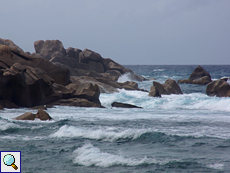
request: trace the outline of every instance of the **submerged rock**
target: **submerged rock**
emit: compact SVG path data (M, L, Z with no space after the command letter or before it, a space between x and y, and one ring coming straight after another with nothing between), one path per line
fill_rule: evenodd
M134 105L123 103L118 102L114 102L110 105L113 107L126 108L141 108L143 107L139 107Z

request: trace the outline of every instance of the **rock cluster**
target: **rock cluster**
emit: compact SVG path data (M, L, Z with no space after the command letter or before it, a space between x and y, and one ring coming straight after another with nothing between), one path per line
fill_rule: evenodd
M86 107L102 107L99 98L101 92L111 93L123 88L129 90L139 90L137 83L130 81L123 83L116 82L119 76L126 73L130 74L133 80L140 81L145 80L143 77L133 73L132 70L128 69L108 58L106 59L101 57L101 55L88 49L83 50L72 48L65 49L62 43L58 40L39 40L34 43L35 53L32 54L23 52L23 50L16 45L10 40L0 39L0 107L5 108L32 107L40 105L66 105Z
M161 97L161 95L179 94L183 94L179 86L176 82L175 80L171 79L167 79L164 84L160 84L159 82L153 81L153 86L151 86L149 96L156 97Z
M37 118L43 121L50 120L52 119L47 112L46 112L42 109L38 109L38 112L36 114L30 113L32 112L27 112L19 116L14 118L16 120L35 120L35 118Z
M205 85L211 82L212 81L211 78L210 74L205 70L204 69L203 67L199 66L197 66L190 76L189 79L184 79L178 80L178 83L183 83L194 84Z

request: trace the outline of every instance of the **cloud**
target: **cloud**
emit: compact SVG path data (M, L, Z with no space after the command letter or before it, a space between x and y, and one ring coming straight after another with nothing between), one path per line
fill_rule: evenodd
M40 39L57 39L61 40L66 48L70 47L76 47L81 49L88 48L100 53L104 57L109 57L122 64L183 64L216 63L227 64L230 53L227 47L230 39L228 34L230 27L229 16L230 18L230 1L226 0L204 0L200 1L196 0L147 0L143 1L137 0L68 0L64 1L58 0L41 0L37 1L25 0L16 1L10 0L2 2L0 11L1 21L1 37L10 39L20 46L23 50L33 52L33 42Z

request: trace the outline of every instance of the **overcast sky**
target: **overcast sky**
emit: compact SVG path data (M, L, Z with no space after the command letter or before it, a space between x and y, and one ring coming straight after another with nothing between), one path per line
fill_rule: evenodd
M71 47L78 48L83 50L87 48L99 53L105 58L110 58L123 65L155 65L194 64L198 65L211 64L230 64L230 0L35 0L0 0L0 38L6 39L10 39L25 51L34 52L34 43L36 40L59 39L63 44L65 48Z

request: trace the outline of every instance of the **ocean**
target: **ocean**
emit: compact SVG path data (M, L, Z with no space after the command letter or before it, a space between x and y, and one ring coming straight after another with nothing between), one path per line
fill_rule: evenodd
M164 172L177 173L192 172L225 173L230 172L230 98L208 97L205 92L206 86L187 84L179 84L184 95L164 95L160 98L149 97L148 93L140 91L129 91L122 89L117 93L100 95L100 101L105 108L85 108L62 106L57 106L46 110L53 119L50 121L18 121L13 118L26 112L36 113L38 111L25 108L0 110L0 151L21 151L22 160L21 165L22 172L29 173L98 173L107 172L112 173L118 172L127 173L152 172L156 173ZM143 76L148 79L155 78L158 82L163 83L169 78L174 80L187 79L196 67L198 65L133 65L124 67L132 69L136 73ZM230 65L205 65L203 68L209 72L213 80L225 77L230 77ZM142 107L142 109L111 108L111 103L115 101L132 104ZM148 81L138 82L139 88L149 90L152 85L152 80ZM119 78L120 83L130 80L128 73Z

